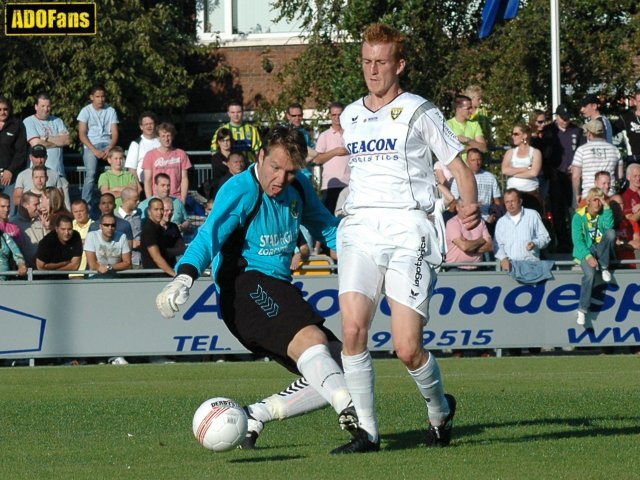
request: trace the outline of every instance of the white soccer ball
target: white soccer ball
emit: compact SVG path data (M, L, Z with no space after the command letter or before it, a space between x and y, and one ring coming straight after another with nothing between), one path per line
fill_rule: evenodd
M247 434L248 426L248 419L241 405L231 399L222 397L214 397L201 404L194 414L192 426L194 434L199 443L208 449L217 452L224 452L232 449L241 443Z

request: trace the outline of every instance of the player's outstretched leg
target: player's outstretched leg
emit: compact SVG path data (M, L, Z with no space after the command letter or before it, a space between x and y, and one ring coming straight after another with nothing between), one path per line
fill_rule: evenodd
M303 375L309 384L329 403L339 415L351 402L351 398L345 382L343 371L331 355L327 345L321 344L316 344L306 349L299 357L297 361L297 365L298 369Z
M309 383L303 376L294 381L285 389L280 392L244 408L248 418L248 430L245 441L238 447L244 449L253 449L266 423L276 420L282 420L304 414L330 405ZM358 422L353 407L346 407L339 417L339 424L342 429L350 432L356 430ZM330 338L329 343L330 355L340 367L342 363L341 353L342 344L331 332L327 332Z
M239 448L246 449L255 449L256 442L266 423L275 420L281 420L304 414L327 406L328 402L309 384L305 378L298 378L285 389L258 402L244 407L246 413L249 420L247 436Z

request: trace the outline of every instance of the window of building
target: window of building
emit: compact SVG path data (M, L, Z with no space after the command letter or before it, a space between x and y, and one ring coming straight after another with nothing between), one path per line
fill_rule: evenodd
M203 9L199 12L200 20L198 30L200 41L207 43L217 37L224 42L252 42L260 43L266 41L270 43L278 43L278 39L285 41L290 38L299 36L301 29L300 22L291 23L286 20L276 21L278 11L272 11L271 0L205 0Z

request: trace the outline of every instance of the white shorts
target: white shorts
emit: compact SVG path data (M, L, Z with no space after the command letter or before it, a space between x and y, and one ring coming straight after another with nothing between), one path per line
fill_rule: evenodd
M440 265L442 260L435 228L425 212L417 210L405 211L386 209L368 209L363 213L358 212L344 218L338 228L339 293L357 292L369 297L376 305L382 292L391 299L412 309L428 320L429 300L435 285L436 275L434 267Z

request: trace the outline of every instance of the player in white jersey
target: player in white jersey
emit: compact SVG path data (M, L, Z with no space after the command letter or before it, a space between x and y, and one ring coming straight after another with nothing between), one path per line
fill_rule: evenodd
M368 332L380 294L385 293L391 309L391 329L395 353L408 369L426 403L430 423L426 441L429 446L446 446L450 443L452 423L456 405L454 397L445 393L436 358L423 349L423 327L428 317L428 306L435 279L434 267L442 261L435 228L426 216L434 210L436 182L432 167L434 156L449 168L457 182L461 198L471 206L463 222L467 228L473 228L481 221L474 175L458 156L463 148L437 108L425 99L403 91L398 80L406 67L403 53L404 35L384 24L373 24L364 31L362 50L362 67L369 94L346 108L341 117L346 148L350 151L350 194L344 205L346 216L340 224L338 235L340 306L343 319L343 365L346 379L360 423L360 433L351 442L335 450L336 454L379 450L380 441L374 402L374 374L371 356L367 348Z

